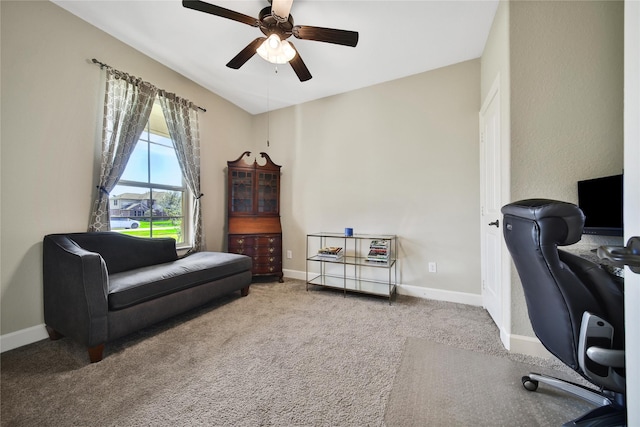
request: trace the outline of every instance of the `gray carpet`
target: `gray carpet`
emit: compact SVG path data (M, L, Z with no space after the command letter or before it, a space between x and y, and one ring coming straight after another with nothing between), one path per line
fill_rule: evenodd
M509 359L456 348L417 338L408 338L400 367L396 376L386 414L387 426L469 426L480 425L503 426L558 426L591 410L593 406L577 398L568 397L563 393L541 385L537 392L526 392L519 379L531 371L561 377L563 373L535 365L516 362Z
M473 419L478 406L500 415L501 401L519 392L520 367L495 382L469 380L469 372L485 370L488 360L506 365L499 372L516 362L563 370L560 363L508 354L500 343L497 330L485 310L475 307L399 296L391 306L386 299L357 295L346 295L316 288L307 292L302 281L288 280L284 283L255 283L248 298L232 295L202 308L106 345L104 361L89 365L85 349L66 338L55 342L45 340L1 354L1 426L156 426L183 425L222 426L377 426L418 425L424 417L420 411L432 410L448 416L428 394L441 395L445 383L456 389L448 394L455 397L453 413L466 413L448 425L464 425L465 420L474 419L470 425L497 425L492 418ZM553 425L557 416L546 420L549 405L557 407L557 399L540 399L541 392L523 395L523 405L542 409L535 419L504 420L505 425ZM435 357L440 365L451 359L445 349L460 355L462 349L473 355L455 364L460 376L450 371L447 378L437 380L418 365L428 357ZM494 393L481 391L482 384ZM577 404L567 401L579 413ZM465 396L464 404L457 395Z

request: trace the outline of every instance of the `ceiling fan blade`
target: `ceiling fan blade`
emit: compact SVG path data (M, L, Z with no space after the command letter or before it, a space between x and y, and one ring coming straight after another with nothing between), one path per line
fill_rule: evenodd
M218 16L236 21L255 27L259 27L259 20L250 16L224 8L201 1L195 0L183 0L182 3L184 7Z
M271 11L272 15L276 21L281 22L287 22L288 18L291 8L293 0L272 0L272 7Z
M230 61L226 65L227 67L235 69L239 69L243 65L256 53L256 49L267 39L264 37L259 37L250 43L242 50Z
M303 82L311 79L312 76L297 50L293 44L294 43L288 42L291 46L296 52L295 57L289 62L300 81Z
M354 47L357 45L359 36L358 32L320 27L306 26L294 26L292 30L293 35L297 38L307 40L311 40L324 42L348 46Z

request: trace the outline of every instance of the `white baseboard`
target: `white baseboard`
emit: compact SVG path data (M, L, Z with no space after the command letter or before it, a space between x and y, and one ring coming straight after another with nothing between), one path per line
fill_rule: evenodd
M549 359L551 358L555 358L542 344L536 337L533 337L517 335L509 335L509 348L510 352L523 354L533 356Z
M510 336L505 330L504 327L499 327L500 333L500 339L502 343L506 350L511 351L511 347Z
M0 352L4 352L48 338L48 335L44 324L42 324L0 336Z
M472 294L454 291L450 291L439 289L427 288L410 285L398 285L398 294L427 299L451 302L475 306L482 306L482 295Z
M477 306L482 306L482 299L481 295L471 294L460 292L428 288L410 285L405 285L397 284L398 294L421 298L458 303ZM283 272L285 277L306 281L306 273L301 271L291 270L284 270Z
M306 281L306 272L302 271L293 270L283 269L283 272L284 276L289 278Z

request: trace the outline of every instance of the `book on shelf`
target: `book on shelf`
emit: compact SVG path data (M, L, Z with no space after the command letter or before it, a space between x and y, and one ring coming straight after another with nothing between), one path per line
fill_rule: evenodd
M324 258L331 259L338 259L342 258L343 254L343 248L341 247L326 247L318 250L317 256Z
M389 261L389 240L372 240L370 244L369 252L367 256L367 261L374 262L378 262L385 263Z

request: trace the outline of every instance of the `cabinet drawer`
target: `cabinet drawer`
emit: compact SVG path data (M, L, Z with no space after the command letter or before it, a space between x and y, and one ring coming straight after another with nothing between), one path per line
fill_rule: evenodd
M281 265L283 259L279 256L259 256L255 255L251 258L253 258L254 265Z
M258 247L251 248L251 251L254 256L276 256L281 257L282 253L282 251L280 247L262 247L258 246Z
M282 240L281 235L229 235L229 246L281 246Z
M276 246L280 247L282 243L282 240L280 235L261 235L255 237L254 241L256 246Z
M273 274L280 273L281 270L280 267L274 266L256 266L252 271L252 273L257 275L260 274Z
M256 261L255 256L253 261L254 261L252 270L254 274L262 274L269 273L280 272L282 264L280 259L273 258L272 260L262 258Z
M281 236L271 236L237 235L229 236L228 244L229 252L236 253L258 253L266 255L267 254L277 252L281 252L282 243L281 240Z
M228 250L229 253L233 253L238 254L245 255L253 257L254 253L254 251L253 247L233 247L235 248L230 247Z
M256 241L256 237L252 235L229 235L229 247L237 247L250 246L254 246Z

